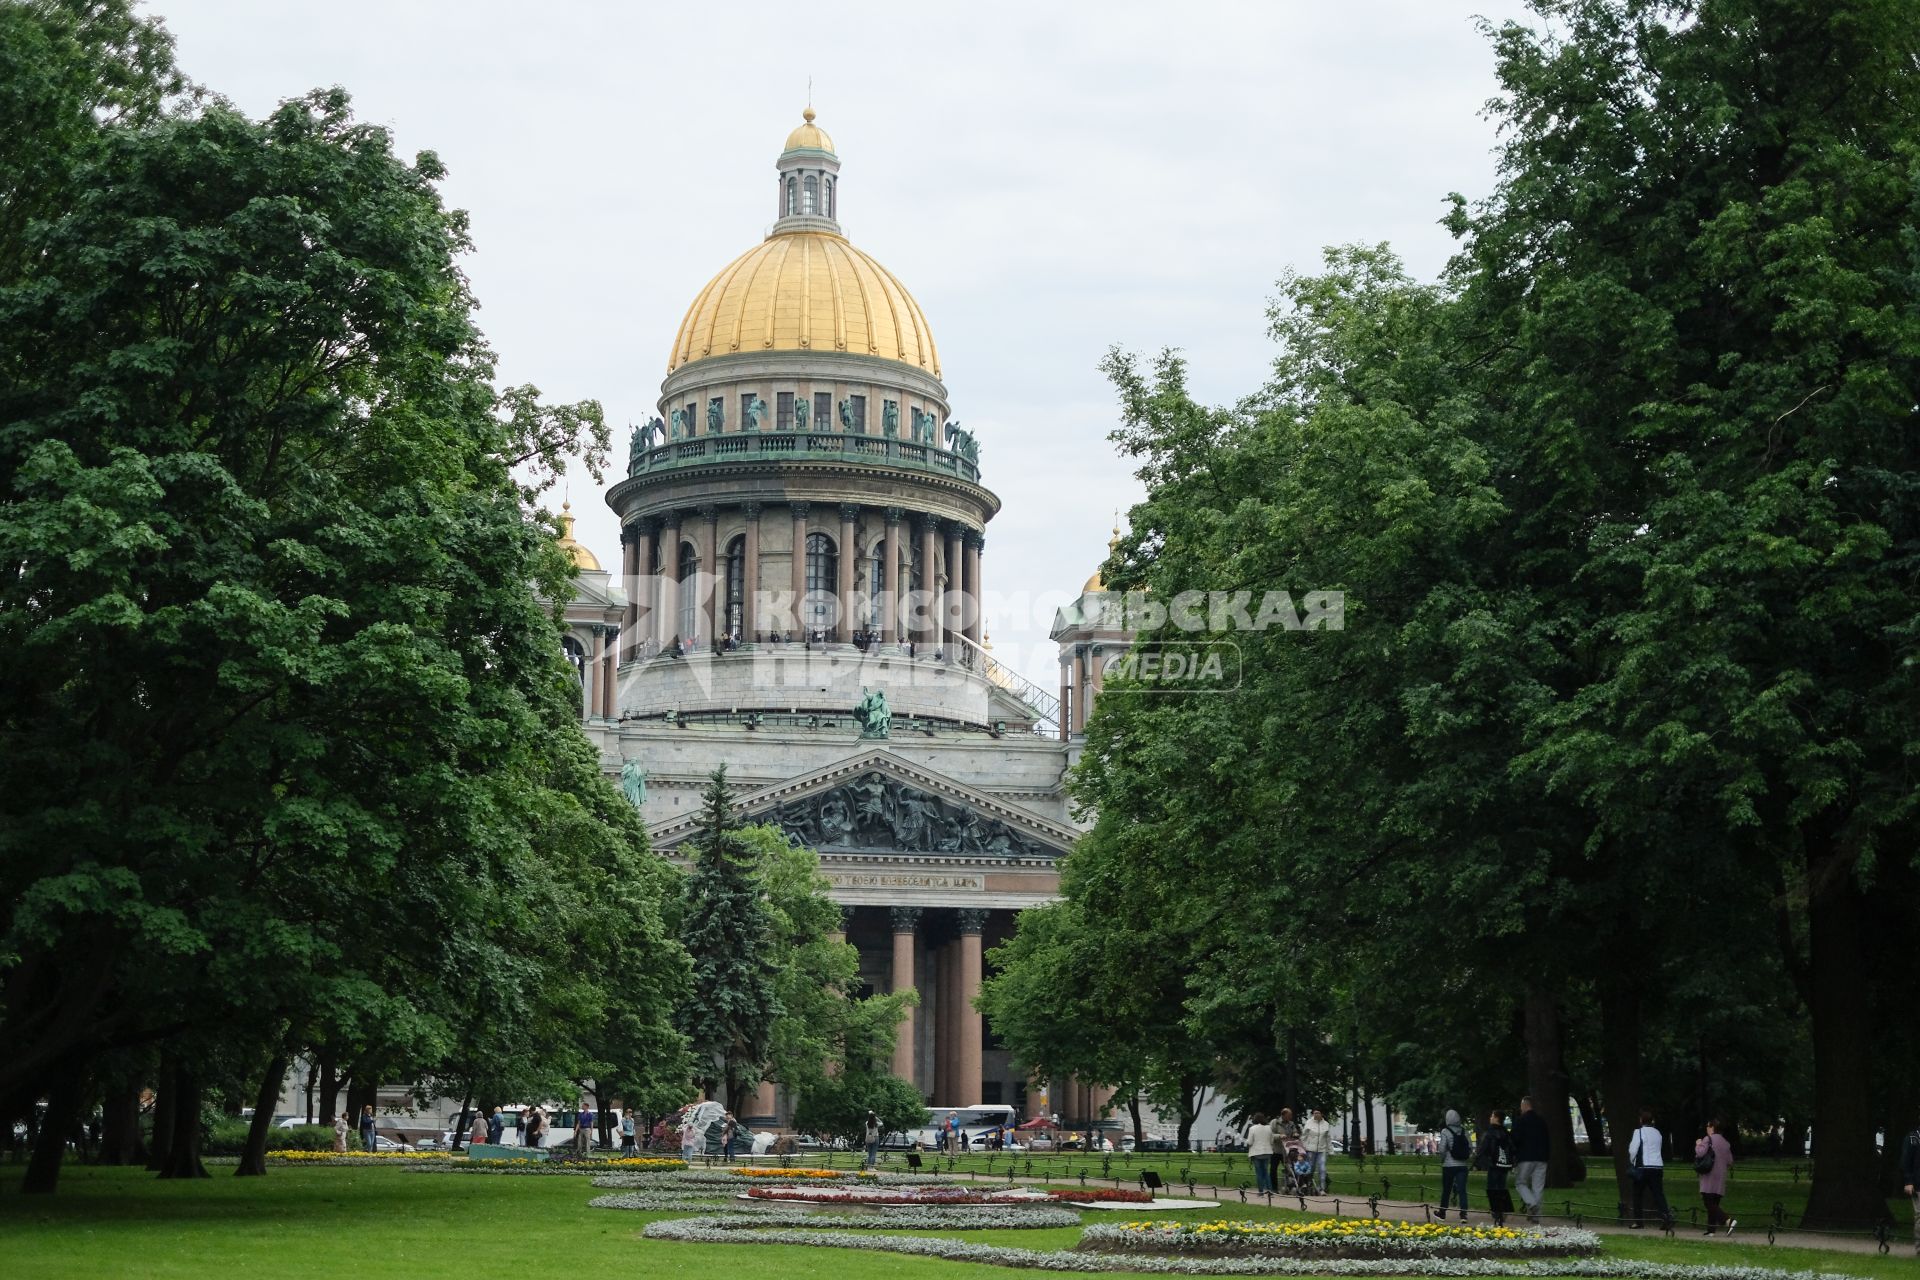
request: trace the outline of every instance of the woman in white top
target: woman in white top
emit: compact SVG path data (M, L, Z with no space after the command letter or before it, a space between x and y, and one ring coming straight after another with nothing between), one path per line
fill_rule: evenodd
M1653 1125L1654 1117L1650 1110L1642 1109L1639 1117L1640 1123L1630 1140L1628 1154L1630 1176L1634 1183L1632 1228L1639 1229L1644 1226L1646 1202L1650 1199L1662 1225L1670 1223L1672 1214L1665 1196L1663 1183L1664 1173L1663 1136Z
M1254 1170L1257 1193L1266 1193L1275 1190L1272 1175L1272 1161L1274 1153L1274 1133L1264 1113L1254 1113L1248 1136L1248 1155Z

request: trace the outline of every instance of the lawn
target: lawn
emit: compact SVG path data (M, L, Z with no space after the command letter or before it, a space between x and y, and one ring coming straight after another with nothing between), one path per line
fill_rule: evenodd
M11 1280L45 1277L196 1277L241 1274L298 1277L525 1277L564 1270L571 1280L656 1274L731 1280L744 1272L854 1280L881 1276L1008 1273L982 1266L883 1254L754 1245L694 1245L641 1240L638 1232L654 1215L587 1208L596 1192L585 1177L426 1173L384 1168L274 1168L266 1178L235 1179L223 1168L207 1181L163 1184L141 1170L69 1168L53 1198L18 1195L18 1169L0 1170L0 1271ZM1744 1243L1634 1237L1606 1242L1609 1256L1815 1268L1884 1280L1912 1277L1914 1264L1905 1250L1890 1256L1771 1249L1761 1241ZM1046 1249L1069 1247L1078 1238L1076 1229L1030 1231L988 1230L940 1234ZM1280 1217L1281 1210L1234 1207L1234 1217Z

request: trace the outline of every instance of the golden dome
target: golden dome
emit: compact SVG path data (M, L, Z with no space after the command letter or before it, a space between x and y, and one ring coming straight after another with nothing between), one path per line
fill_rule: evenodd
M570 502L564 502L560 518L562 533L559 542L579 569L598 571L603 568L593 552L573 537L575 518L571 515Z
M843 352L900 361L941 376L937 353L925 315L900 282L882 266L838 235L812 230L775 234L722 269L697 296L679 328L669 359L669 372L695 360L741 352L784 351Z
M834 150L832 139L825 131L814 124L815 114L810 106L803 111L803 124L792 131L787 138L784 150L789 152L797 150L815 150L833 154Z

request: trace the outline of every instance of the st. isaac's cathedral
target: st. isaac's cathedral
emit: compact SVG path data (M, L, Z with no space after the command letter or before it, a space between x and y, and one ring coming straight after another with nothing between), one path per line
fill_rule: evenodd
M993 662L982 623L988 525L1001 506L983 474L981 444L954 422L932 325L899 279L848 241L839 224L841 159L809 108L775 161L777 219L763 240L720 269L691 302L668 351L656 418L632 436L625 477L605 494L622 527L618 573L573 538L567 514L565 545L581 570L564 642L581 679L584 727L648 823L656 849L669 855L696 835L701 790L724 763L746 821L774 823L819 854L868 990L918 989L922 1001L902 1029L893 1067L938 1106L1002 1103L1092 1121L1108 1097L1076 1082L1024 1080L971 1003L983 977L983 954L1011 933L1015 913L1058 893L1057 863L1078 835L1062 788L1107 660L1126 647L1096 575L1054 622L1062 670L1056 694ZM789 1109L782 1090L764 1086L749 1123L778 1124Z

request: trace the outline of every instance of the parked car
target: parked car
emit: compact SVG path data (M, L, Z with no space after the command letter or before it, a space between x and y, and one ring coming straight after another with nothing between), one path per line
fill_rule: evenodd
M410 1151L414 1149L411 1145L403 1141L398 1141L376 1132L375 1139L375 1153Z

